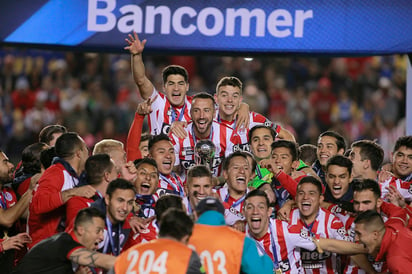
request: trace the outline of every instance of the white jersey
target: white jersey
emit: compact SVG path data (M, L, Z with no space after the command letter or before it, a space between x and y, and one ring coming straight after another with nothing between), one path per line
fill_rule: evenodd
M190 112L192 97L186 96L185 97L184 105L181 107L173 107L170 103L167 98L163 93L159 93L155 88L150 98L153 99L157 96L156 100L151 104L152 112L148 116L148 120L149 128L151 135L168 134L170 130L170 125L175 121L184 121L188 122L191 120L190 116Z
M267 254L274 262L274 266L282 270L282 273L304 273L304 269L302 268L300 256L300 247L309 250L316 250L316 245L311 240L306 237L302 237L299 230L296 232L290 231L287 223L279 220L270 219L270 220L267 232L261 239L257 239L250 235L248 226L246 226L246 235L255 240L258 251L260 255Z
M241 151L249 151L250 153L250 146L248 142L248 140L249 130L253 128L254 126L259 125L265 125L265 126L273 128L277 134L280 132L281 128L279 125L275 124L268 119L262 115L253 111L249 112L249 128L247 129L237 129L237 123L236 119L232 121L227 121L220 118L219 111L216 111L217 115L216 116L217 123L218 122L227 126L231 128L236 131L239 136L241 141L239 147Z
M316 219L312 225L306 225L301 219L299 209L294 209L291 213L291 218L290 225L295 227L295 229L301 229L301 237L311 237L311 235L318 235L321 237L342 240L349 240L346 230L342 222L334 215L328 211L320 208ZM321 254L316 250L313 251L301 249L301 255L302 265L305 269L305 273L338 273L340 266L339 258L335 253L325 252Z
M215 121L213 121L211 127L211 136L208 138L216 145L215 156L212 165L212 174L215 176L221 176L221 165L225 157L239 149L238 145L240 142L239 136L230 128ZM191 167L195 165L195 153L194 149L196 144L196 137L193 132L193 123L189 123L185 130L186 130L187 136L183 139L176 137L173 133L171 136L171 140L174 147L176 161L174 165L181 165L186 172Z
M412 202L412 186L411 182L402 180L394 177L389 178L389 179L382 183L380 183L381 193L381 198L387 201L386 196L388 193L388 187L391 186L395 186L407 203Z

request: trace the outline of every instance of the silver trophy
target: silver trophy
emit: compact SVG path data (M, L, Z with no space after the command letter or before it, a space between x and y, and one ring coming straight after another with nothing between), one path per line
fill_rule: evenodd
M195 154L194 152L195 158L195 164L198 165L203 165L207 166L211 171L213 167L213 161L215 154L215 153L216 148L213 142L209 140L201 140L196 143L195 148Z

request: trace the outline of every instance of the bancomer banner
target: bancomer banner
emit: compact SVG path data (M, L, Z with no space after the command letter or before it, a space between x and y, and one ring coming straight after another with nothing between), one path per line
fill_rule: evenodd
M167 1L97 0L19 0L15 1L2 1L0 13L2 20L0 35L2 44L20 44L60 46L88 50L118 51L123 53L127 34L136 31L141 39L147 39L147 51L176 52L265 53L301 53L364 54L368 55L412 52L412 3L408 0L398 1L394 0L322 1L285 0L271 1L260 0L254 1L232 1L228 0L210 1L189 1L171 0Z

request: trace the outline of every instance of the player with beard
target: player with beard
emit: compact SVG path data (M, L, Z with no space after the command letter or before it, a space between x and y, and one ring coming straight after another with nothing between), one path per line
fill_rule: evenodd
M289 227L287 223L279 220L271 219L272 210L269 206L269 201L265 193L259 190L253 190L247 194L244 207L245 216L247 221L246 234L254 240L255 240L260 254L266 254L271 257L275 270L281 271L281 273L304 273L300 259L300 252L299 248L307 249L312 251L316 249L318 244L320 249L332 252L338 252L347 254L362 253L366 253L362 245L352 244L348 242L322 238L317 237L314 241L307 237L307 233L302 234L299 227Z
M346 149L346 142L344 138L338 133L333 131L328 131L321 133L318 139L317 146L317 159L312 167L315 171L317 175L321 180L324 186L326 187L326 182L325 178L326 166L328 159L337 154L343 155Z
M193 210L197 205L200 201L207 197L213 196L214 194L213 190L212 175L208 167L201 165L191 167L188 171L187 178L187 182L188 196L184 198L184 202L189 215L193 214Z
M0 150L0 238L4 240L0 242L0 249L3 249L0 253L0 262L2 271L9 273L12 269L15 252L12 248L6 248L11 250L6 250L5 246L8 245L5 241L17 233L14 226L15 222L19 220L24 214L28 208L29 202L32 197L32 191L31 186L18 200L16 194L11 187L11 184L13 180L13 172L14 166L4 152ZM9 243L14 242L11 239Z
M190 112L192 120L185 129L187 136L184 138L179 138L173 134L171 136L174 147L176 158L176 165L180 166L181 170L181 174L185 175L187 171L190 167L195 165L194 156L194 149L198 140L209 140L213 142L216 148L212 166L212 172L214 176L221 176L221 164L224 158L234 151L240 143L240 138L232 129L213 120L215 115L215 102L214 97L206 93L198 93L193 98L192 103L192 107Z
M218 105L218 110L216 114L216 120L221 123L235 130L237 129L237 122L236 115L241 104L242 100L242 92L243 84L237 77L222 77L217 84L216 88L215 99ZM249 114L249 127L245 129L238 129L238 133L242 141L239 148L243 151L250 151L249 145L247 139L248 134L250 129L257 125L264 125L273 128L276 133L277 138L295 141L294 136L287 130L272 122L262 115L252 111Z
M163 93L156 90L152 83L147 77L145 73L145 68L142 55L147 40L140 41L135 31L133 35L129 34L128 38L125 39L128 44L125 49L130 51L133 77L141 96L144 100L151 98L152 102L152 111L148 118L150 134L155 135L162 134L168 134L172 123L176 121L190 121L190 113L192 98L186 95L189 89L188 74L185 68L177 65L171 65L165 68L162 73L163 83Z
M173 170L175 162L175 153L174 148L170 139L167 135L163 134L159 134L151 137L149 141L149 157L156 161L159 174L159 182L157 186L159 197L165 193L170 193L178 195L182 197L186 196L184 189L183 181Z
M122 250L122 248L130 234L131 230L129 223L127 219L132 211L135 200L136 193L133 184L126 180L118 178L109 183L104 199L100 199L90 205L99 209L105 216L105 226L104 241L99 244L99 251L103 253L118 256Z
M225 218L226 224L232 226L241 231L244 231L244 224L245 219L243 213L243 204L248 190L247 185L250 176L249 165L246 154L239 151L231 154L226 158L223 164L223 176L226 182L226 185L220 188L217 192L221 201L222 201L225 208Z
M290 217L290 225L294 225L300 228L301 232L309 235L318 235L321 237L342 240L349 240L343 223L338 218L328 211L320 207L320 203L323 201L322 188L322 183L314 177L307 176L302 178L298 184L296 199L297 208L292 211ZM336 254L328 252L320 253L317 251L313 251L301 249L301 257L305 273L337 273L340 269L339 261Z
M378 176L378 171L381 167L384 157L384 152L382 147L377 143L373 141L369 140L360 140L351 144L351 151L349 157L353 163L353 171L352 169L354 179L368 179L377 180Z

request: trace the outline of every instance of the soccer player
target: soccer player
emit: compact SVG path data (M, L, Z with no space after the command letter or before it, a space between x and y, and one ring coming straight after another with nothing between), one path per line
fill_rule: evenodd
M173 134L171 137L175 152L176 158L175 165L180 165L182 170L181 174L186 174L187 170L188 169L195 164L194 149L198 140L211 140L215 145L215 156L212 165L212 172L214 176L221 176L221 164L224 158L234 151L234 149L240 142L240 138L232 129L213 120L215 115L215 102L214 97L206 93L197 93L192 100L192 107L190 113L192 118L192 122L188 124L185 130L188 135L184 138L179 138Z
M156 190L158 185L159 179L159 175L156 163L153 159L147 158L137 160L136 166L137 172L137 177L134 184L136 191L136 203L140 208L135 214L139 217L147 219L155 215L154 207L158 198L156 194Z
M96 191L95 195L89 198L81 196L75 196L69 199L66 206L66 231L71 231L74 225L74 221L77 214L79 210L83 208L88 207L99 198L104 198L108 186L111 181L117 178L117 172L113 160L106 154L96 154L91 156L87 159L85 164L86 180L87 184L93 187Z
M326 167L326 175L325 179L327 184L324 195L325 201L334 205L337 205L341 208L347 211L353 212L352 199L353 201L352 178L353 180L352 171L353 164L350 159L344 156L340 155L335 155L330 158L327 162Z
M190 215L194 213L194 210L199 202L207 197L213 196L213 190L212 175L208 167L202 165L198 165L190 168L187 175L187 183L188 195L184 198L184 202L186 206L188 214Z
M329 158L337 154L343 155L346 149L346 142L344 138L338 133L333 131L328 131L321 133L318 139L317 146L317 160L312 167L315 171L318 176L321 180L324 186L326 186L325 176L326 168L326 164Z
M63 232L46 239L42 241L31 249L25 256L16 268L13 273L74 273L73 269L73 265L95 267L99 267L108 270L112 268L116 257L96 252L97 246L103 239L104 225L104 215L98 210L94 208L83 208L77 215L74 224L74 230L70 233Z
M351 144L351 151L349 157L353 163L353 175L354 179L368 179L377 180L378 176L378 171L381 167L384 157L384 153L383 149L380 145L373 141L367 140L361 140L355 142Z
M403 221L397 218L393 218L384 223L380 214L375 211L365 211L357 216L355 220L355 231L356 235L355 239L366 246L369 254L373 256L377 261L385 259L387 263L389 272L394 273L409 273L412 266L412 256L410 252L410 247L412 244L412 233L405 225Z
M127 219L133 208L136 193L133 184L124 179L118 178L109 183L104 199L100 199L90 205L100 210L105 216L105 227L104 240L99 244L98 249L101 252L107 254L111 254L115 256L119 255L131 231L129 223Z
M329 238L341 240L349 240L343 224L338 218L328 211L321 208L319 204L323 201L322 188L322 183L314 177L310 176L306 176L301 179L297 188L296 203L298 207L291 212L290 221L289 225L296 225L298 229L300 227L301 233L306 233L309 235L318 235L324 238ZM331 271L339 269L337 254L328 252L320 253L317 251L313 251L301 249L301 257L306 273L327 273Z
M243 204L248 191L247 184L249 180L250 173L249 170L249 164L245 153L239 151L231 154L226 158L223 164L223 176L226 181L226 185L218 190L218 194L225 207L225 220L227 225L234 226L240 231L244 231L244 223L245 219L243 213Z
M227 76L220 79L216 87L215 99L218 105L218 110L216 113L216 120L220 123L224 124L235 130L237 129L237 123L236 114L241 105L242 99L242 92L243 83L236 77L227 77ZM248 131L256 125L264 125L273 128L276 133L277 138L295 141L294 137L290 132L276 124L275 124L260 114L252 111L249 114L249 127L246 129L239 129L238 133L241 138L242 142L239 146L240 150L245 151L249 151L249 145L247 141Z
M116 259L114 270L116 274L129 273L132 271L141 273L143 269L148 273L167 273L182 274L189 273L193 274L201 273L205 273L197 253L187 246L188 241L193 232L193 222L189 216L182 210L176 209L168 209L161 218L159 233L159 239L150 241L151 242L136 245L127 250Z
M313 251L317 248L332 252L337 252L346 254L365 253L365 249L360 245L352 244L348 242L316 237L313 239L306 233L302 233L299 226L294 226L290 227L287 223L269 218L272 210L269 206L269 201L266 194L260 190L253 190L247 194L244 210L247 222L246 234L255 241L260 254L266 254L271 257L275 269L284 273L304 273L300 259L300 248L308 249Z
M118 140L110 139L104 139L99 142L95 144L93 151L93 155L98 154L104 153L108 154L115 164L116 169L119 177L128 180L132 182L136 179L136 172L135 167L132 161L126 161L126 153L124 149L124 144Z
M24 214L28 208L29 202L32 197L32 189L30 188L18 200L16 194L10 186L13 179L13 172L14 166L4 152L0 150L0 239L6 240L10 236L14 236L14 225ZM0 242L0 246L3 250L0 254L0 263L2 266L2 271L11 272L15 253L13 249L7 246L7 250L4 248L5 242ZM8 244L15 243L12 239Z
M145 69L142 54L147 40L140 41L135 31L132 36L130 33L126 41L129 45L124 48L130 51L133 76L135 82L139 89L140 94L143 99L151 98L153 100L152 105L152 111L148 118L150 134L155 135L162 133L169 134L170 126L174 121L190 121L190 111L192 98L186 95L189 89L188 74L185 68L177 65L171 65L165 68L162 73L163 83L163 94L156 90L152 83L145 74Z
M382 197L386 199L388 192L390 186L394 186L397 190L409 204L412 200L412 188L411 183L412 179L412 136L402 136L396 141L392 155L392 166L391 173L387 171L381 171L379 175L379 181L381 185Z
M163 194L159 192L165 192L174 194L178 195L182 197L186 196L182 179L173 170L175 162L175 151L172 143L170 139L167 135L163 134L159 134L151 137L149 141L149 157L156 161L159 174L158 194Z
M189 242L199 254L206 269L207 273L227 273L229 274L246 273L250 274L255 273L272 273L273 269L270 259L266 254L259 256L257 249L252 240L248 238L243 234L225 225L224 215L225 209L221 202L217 198L207 197L199 202L196 208L196 213L198 219L193 230L193 234Z

